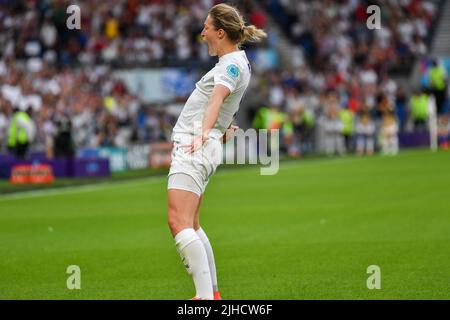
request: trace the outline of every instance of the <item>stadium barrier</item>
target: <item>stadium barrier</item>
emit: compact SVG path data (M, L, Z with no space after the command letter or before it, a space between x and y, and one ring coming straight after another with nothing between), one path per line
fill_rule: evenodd
M168 168L170 165L171 157L172 143L168 142L160 142L156 143L133 145L127 148L108 147L98 148L84 148L77 151L77 158L82 159L92 159L101 158L108 159L110 164L111 172L121 172L129 170L149 168L159 168L163 167Z
M4 157L0 164L0 178L10 179L12 177L14 168L18 166L37 166L39 165L51 167L53 177L59 178L64 177L107 177L111 175L108 159L99 158L89 159L84 159L74 158L76 159L65 158L45 159L39 158L39 159L31 157L27 160L17 159L10 157L6 158Z
M425 132L405 132L399 133L399 147L402 148L422 147L431 145L430 144L430 135L428 131L423 131Z
M112 172L121 172L127 170L127 165L126 158L127 148L105 147L100 148L84 148L77 151L77 158L82 159L97 159L101 158L109 160L109 164Z

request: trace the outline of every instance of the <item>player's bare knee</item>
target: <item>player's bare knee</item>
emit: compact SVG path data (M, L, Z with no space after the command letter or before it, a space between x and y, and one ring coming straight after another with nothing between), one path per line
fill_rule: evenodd
M168 215L168 225L170 229L171 230L173 231L175 229L180 225L180 220L175 211L173 211L169 210Z
M175 210L170 210L169 208L168 217L168 225L173 235L175 235L182 230L186 228L192 228L192 224L188 223L187 219L183 216L183 212Z

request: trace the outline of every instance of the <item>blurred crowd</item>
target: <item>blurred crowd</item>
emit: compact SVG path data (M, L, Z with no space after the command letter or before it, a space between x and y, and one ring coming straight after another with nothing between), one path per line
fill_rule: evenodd
M364 68L368 63L376 74L389 73L401 70L409 71L414 57L426 54L432 28L438 13L439 0L401 0L381 1L347 0L333 1L329 0L307 1L283 0L265 0L266 6L295 44L301 47L306 59L316 68L324 71L341 73L344 77L355 68ZM367 22L369 17L373 15L374 11L369 14L366 10L369 5L378 5L380 17L380 29L374 30L369 29Z
M396 154L399 145L398 134L402 132L427 130L429 116L428 103L431 96L435 99L440 123L444 129L448 124L447 74L438 60L432 58L424 76L429 80L426 86L419 88L402 88L391 76L402 71L411 72L415 59L424 59L427 54L427 46L437 14L439 1L385 1L379 4L381 8L381 30L370 30L367 26L367 2L355 0L330 1L326 0L314 1L267 0L266 7L299 50L293 52L294 69L270 72L261 76L253 89L262 93L263 101L253 102L256 107L252 110L253 126L259 128L281 128L285 150L293 156L313 150L319 150L330 154L350 152L361 154L371 154L379 150L388 154ZM261 103L266 107L260 108Z
M0 63L0 80L2 84L0 99L0 141L5 150L8 133L8 120L13 119L14 111L28 112L32 120L33 129L29 140L33 141L33 149L40 150L46 150L53 145L56 136L70 133L73 149L84 147L115 146L125 146L134 141L149 142L165 140L169 138L171 124L174 120L167 114L155 107L151 108L141 103L139 99L128 92L122 81L112 78L110 68L102 66L77 69L68 68L58 71L54 68L47 67L41 71L32 74L24 72L18 63Z
M182 65L191 64L198 65L209 59L206 47L198 45L200 41L200 35L207 12L213 5L222 1L206 0L137 0L77 1L80 11L80 29L68 29L67 24L69 13L65 12L72 2L65 0L47 0L25 1L1 0L0 5L0 51L4 57L13 57L27 60L31 69L41 69L44 63L54 63L61 66L70 65L83 65L105 63L121 67ZM250 1L240 1L240 8L253 24L265 23L263 15L253 8Z
M48 1L6 1L0 3L2 16L2 34L0 42L4 55L28 59L32 58L33 67L39 69L44 62L66 65L90 64L103 62L134 66L139 63L146 64L151 62L155 64L202 57L202 53L195 44L201 31L205 14L213 2L212 0L195 1L149 1L127 0L93 1L78 1L81 17L81 29L70 29L66 26L68 15L66 11L71 2L62 0Z
M385 74L375 82L365 83L358 75L354 75L338 84L327 82L324 75L313 71L306 66L297 68L294 72L286 71L270 71L256 77L251 89L259 94L251 99L252 107L249 113L254 128L263 129L280 129L283 138L282 145L285 151L294 157L314 150L331 154L342 154L346 153L369 154L379 151L389 154L397 154L399 147L398 135L402 133L422 133L430 131L430 120L439 122L439 138L443 147L447 148L450 140L450 101L448 95L448 75L443 65L437 59L424 59L429 62L427 68L423 70L422 78L428 79L420 86L414 87L408 92Z
M186 63L188 59L201 60L203 46L196 45L207 10L213 4L213 0L195 1L147 1L117 0L97 2L93 1L79 1L82 29L72 31L66 27L68 1L11 1L5 0L0 2L0 151L7 148L8 131L15 111L22 111L22 120L27 122L27 139L35 150L52 150L57 154L62 151L57 147L65 142L57 137L71 135L67 140L72 146L63 150L67 154L72 154L79 147L124 146L132 142L149 142L167 140L173 120L162 108L146 106L136 97L129 93L122 82L113 78L111 73L114 66L169 65L177 61Z
M17 1L0 0L0 152L8 148L8 133L15 111L22 111L17 123L28 122L31 147L37 150L52 150L53 154L73 154L76 149L84 147L117 146L168 140L177 116L167 112L166 105L147 105L128 91L124 83L111 75L117 67L187 66L202 68L211 62L204 45L199 44L199 37L207 10L220 0L137 0L79 1L82 29L72 31L66 27L68 0ZM282 148L292 156L315 150L323 151L329 154L353 151L370 154L381 148L387 153L395 153L398 148L397 133L407 130L426 130L429 115L426 106L431 95L436 98L439 113L444 115L447 103L447 75L437 61L431 62L426 72L428 83L413 92L399 86L392 78L393 73L411 70L415 58L427 56L429 39L439 9L437 0L420 1L410 0L381 2L381 30L368 30L366 4L364 0L317 1L268 0L255 7L251 0L237 2L248 22L262 28L269 28L267 14L271 14L293 43L292 68L255 72L249 90L259 95L247 95L244 102L250 106L251 125L257 128L282 128ZM449 119L444 116L439 119L440 132L445 132ZM269 39L265 46L277 44L269 29Z
M65 12L72 2L63 0L15 1L1 0L0 8L0 152L8 148L8 130L15 121L14 114L20 110L19 124L27 128L27 145L36 150L46 150L51 153L72 155L80 147L125 146L133 142L140 143L168 140L176 118L166 110L164 105L146 104L129 92L123 82L112 76L114 69L127 67L204 66L206 61L211 62L205 45L200 45L200 34L208 9L220 1L206 0L199 1L185 0L137 0L77 1L81 15L81 29L69 29L66 24L71 12ZM251 23L263 27L265 23L265 14L255 9L249 1L242 1L239 6ZM58 147L69 143L70 147Z

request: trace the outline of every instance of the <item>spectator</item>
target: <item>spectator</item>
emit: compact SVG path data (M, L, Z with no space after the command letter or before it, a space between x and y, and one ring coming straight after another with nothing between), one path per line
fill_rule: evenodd
M343 155L345 152L345 144L344 139L342 133L344 125L339 117L339 106L335 103L328 106L326 110L325 116L321 119L321 123L324 129L325 135L325 151L328 156L336 154Z
M428 96L423 90L418 90L410 97L410 106L412 115L412 119L414 124L414 129L417 131L424 131L427 129L428 111L428 105L429 101Z
M282 129L284 124L286 123L287 117L285 113L279 110L279 106L271 103L270 108L264 107L260 108L253 119L252 124L253 128L258 129L265 129L268 133L268 137L262 137L262 141L260 140L261 136L258 134L258 147L264 144L267 138L267 144L268 149L284 147L279 145L279 141L276 139L276 135L272 135L272 130L282 130L282 134L284 133Z
M429 70L430 87L431 91L435 98L436 106L438 115L442 115L444 112L446 100L447 88L446 90L447 84L447 77L446 72L443 66L439 63L437 59L432 61L432 66Z
M374 148L375 144L374 142L375 128L375 124L371 117L369 110L367 106L363 105L360 110L357 117L356 122L355 130L356 136L356 151L358 155L363 155L365 154L371 156L374 152Z
M399 131L404 133L405 129L408 115L407 104L407 98L405 92L402 87L397 89L395 100L395 111L399 124Z
M3 109L0 109L0 152L3 151L4 147L4 141L6 141L8 128L8 119L5 112L4 113ZM0 108L2 105L2 101L0 97Z
M33 141L35 133L35 127L32 118L32 109L30 106L25 113L16 108L14 111L11 121L9 125L8 134L8 150L18 158L23 159L26 157L30 145Z
M312 151L312 143L314 120L312 113L308 111L300 104L294 107L293 107L286 120L283 126L283 133L284 143L286 146L288 154L293 157L297 157L305 152Z
M438 123L438 141L439 147L443 149L444 150L448 150L450 147L450 122L449 117L448 115L444 115L439 118Z
M61 111L58 111L55 117L55 125L56 127L53 145L55 157L67 157L72 158L75 154L75 150L72 135L72 122L65 112Z
M285 122L286 116L283 112L282 113L276 105L271 105L271 108L264 107L260 108L255 116L253 120L253 128L258 129L264 129L268 130L277 129L281 129L284 122Z
M339 111L339 117L342 123L343 128L342 129L342 135L344 139L344 143L346 152L352 152L353 150L353 143L352 139L354 132L354 116L353 112L345 108L341 108Z
M396 119L394 114L394 110L390 109L384 112L382 120L382 126L380 132L380 136L381 150L383 154L388 155L396 155L398 152L398 127Z

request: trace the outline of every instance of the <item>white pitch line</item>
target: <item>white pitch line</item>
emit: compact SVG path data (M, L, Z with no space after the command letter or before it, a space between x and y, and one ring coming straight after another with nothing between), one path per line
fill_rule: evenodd
M126 187L148 183L149 184L158 182L166 177L159 176L154 177L150 177L134 179L131 182L130 180L124 181L116 181L102 182L88 185L63 187L58 189L47 189L43 190L27 191L4 195L0 196L0 202L4 201L25 199L30 198L53 196L64 195L69 194L90 192L94 192L110 188L121 187Z

